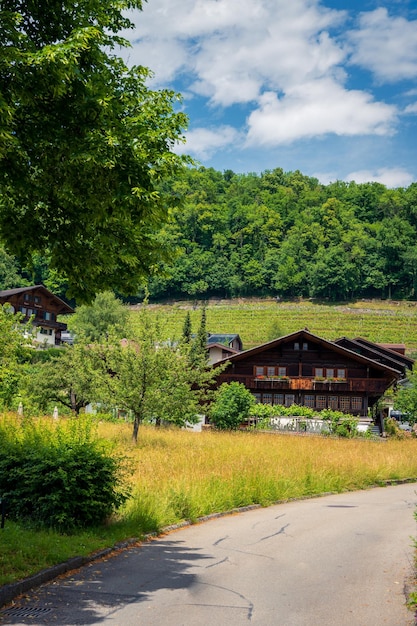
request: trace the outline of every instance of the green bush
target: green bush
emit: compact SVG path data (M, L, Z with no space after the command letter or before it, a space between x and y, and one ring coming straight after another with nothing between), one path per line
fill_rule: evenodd
M357 418L350 414L346 414L342 412L329 409L324 409L320 414L321 418L329 421L329 426L330 434L337 435L337 436L350 438L356 436L358 433L358 418Z
M250 392L243 384L236 382L231 382L230 384L226 383L222 384L215 394L215 399L210 409L210 419L218 429L225 430L236 430L245 419L249 416L250 410L254 402L254 397Z
M127 498L127 492L122 483L122 460L112 455L105 445L93 436L91 421L85 418L73 419L57 424L44 420L33 420L5 417L0 420L0 446L2 453L0 460L0 496L6 499L8 514L11 519L67 532L100 524L114 512Z

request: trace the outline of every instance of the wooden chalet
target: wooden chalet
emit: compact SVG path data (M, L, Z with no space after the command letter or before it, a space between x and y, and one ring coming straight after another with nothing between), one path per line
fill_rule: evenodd
M404 376L406 366L400 354L382 347L380 352L376 344L372 344L375 348L374 353L369 346L360 350L357 345L349 344L348 340L338 343L323 339L304 329L231 356L215 365L227 363L226 369L218 375L217 384L235 381L243 383L260 403L290 406L294 404L303 405L319 410L327 408L353 414L359 417L366 417L369 409L374 409L378 401L389 387ZM407 367L412 360L407 358Z
M25 322L31 318L36 331L36 342L42 345L55 346L61 344L61 333L67 329L67 324L57 321L58 315L70 314L75 311L70 306L42 285L31 286L0 291L0 304L10 306L11 310L15 313L19 312L23 314Z

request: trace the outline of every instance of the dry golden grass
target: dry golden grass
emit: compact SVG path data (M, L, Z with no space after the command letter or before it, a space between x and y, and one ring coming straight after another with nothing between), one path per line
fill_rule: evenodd
M130 425L101 424L100 434L116 442L117 447L131 459L132 471L129 479L132 487L132 497L121 515L135 525L135 519L149 528L157 528L184 519L193 519L211 513L257 503L265 505L278 501L320 493L359 489L396 479L417 478L417 440L375 442L367 440L349 440L244 432L229 433L210 431L199 433L141 427L137 447L130 442Z

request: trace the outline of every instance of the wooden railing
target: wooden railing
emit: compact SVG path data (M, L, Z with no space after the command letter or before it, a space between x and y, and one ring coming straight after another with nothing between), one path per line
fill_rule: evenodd
M290 378L286 379L266 378L258 378L253 376L249 376L232 374L221 374L219 377L219 382L225 382L229 383L233 381L241 382L248 388L254 390L290 390L295 391L299 390L310 391L332 391L336 393L345 392L364 392L383 393L387 388L390 383L383 379L363 378L365 379L350 379L341 381L335 380L317 380L313 377L309 378Z

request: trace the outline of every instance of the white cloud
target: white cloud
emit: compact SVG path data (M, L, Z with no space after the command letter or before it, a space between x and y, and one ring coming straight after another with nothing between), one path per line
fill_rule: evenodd
M395 82L401 80L417 77L417 21L409 21L402 17L390 17L386 8L381 7L371 12L362 13L359 18L359 29L349 33L349 40L354 47L351 57L351 62L372 71L379 80Z
M389 135L395 132L399 112L396 107L377 100L369 91L348 88L347 62L369 68L378 78L392 80L417 74L417 23L390 16L385 8L359 14L357 29L346 34L339 31L347 22L348 12L327 8L321 0L150 0L141 12L131 13L137 26L136 31L124 33L133 43L133 49L128 52L129 62L150 67L155 72L154 87L172 84L189 95L190 111L194 94L207 99L207 105L214 107L220 124L222 110L237 104L248 107L246 143L242 139L243 130L239 133L230 126L189 131L185 149L202 159L224 149L239 137L239 146L277 146L298 140L332 134L340 136ZM414 113L414 105L409 105L403 112Z
M327 30L344 19L345 13L328 9L315 0L209 0L152 0L141 13L136 11L132 14L137 26L136 31L124 33L133 43L133 49L128 54L130 63L146 65L154 71L158 82L163 83L187 72L191 79L194 92L210 98L216 105L227 106L237 102L251 102L266 87L279 90L289 85L340 71L338 64L343 60L345 53L337 43L329 37Z
M219 150L226 150L241 140L237 130L230 126L224 125L214 129L202 128L197 128L186 133L186 143L178 145L176 149L176 153L185 153L202 160L210 158L213 154Z
M417 114L417 102L414 103L409 105L404 109L404 113L409 114Z
M346 136L371 134L382 135L391 134L396 117L395 107L374 101L366 92L346 90L334 81L328 79L304 84L291 89L280 99L275 93L267 92L259 100L260 107L251 113L248 120L249 129L248 136L248 144L275 145L289 143L302 138L310 138L332 133Z
M345 177L345 181L354 181L358 183L369 182L379 182L390 188L405 187L409 186L415 179L411 173L401 168L382 168L375 171L363 170L352 172Z

